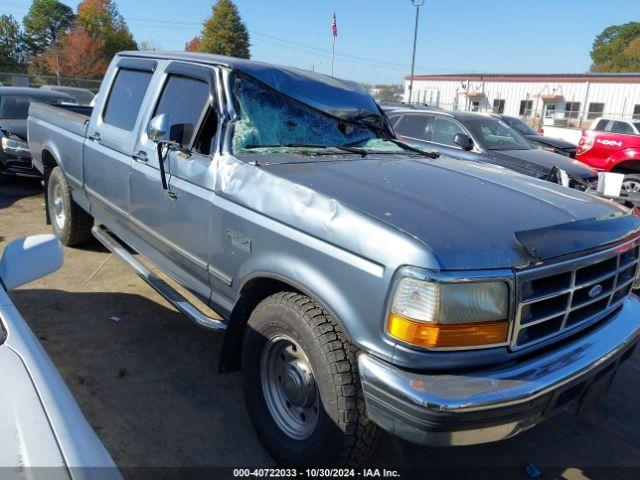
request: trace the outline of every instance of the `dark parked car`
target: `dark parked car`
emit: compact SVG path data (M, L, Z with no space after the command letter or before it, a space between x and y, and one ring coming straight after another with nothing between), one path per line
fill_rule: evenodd
M63 93L32 88L12 87L0 87L0 181L7 175L14 175L34 177L41 177L40 173L32 167L31 157L27 141L27 120L30 102L38 102L50 104L56 104L64 102L74 102L73 98Z
M566 171L571 177L580 179L592 185L597 182L597 171L575 160L541 149L535 148L517 132L495 116L475 112L435 110L423 111L413 110L385 109L392 126L398 135L412 145L449 156L494 164L537 178L555 180L554 167ZM568 186L584 189L583 182L572 179Z
M576 157L577 146L565 140L557 138L542 136L540 134L519 118L505 115L498 115L494 115L515 130L535 147L573 158Z
M91 90L84 88L75 87L67 86L49 85L45 85L39 88L51 91L60 92L71 96L78 105L90 106L95 98L95 94Z

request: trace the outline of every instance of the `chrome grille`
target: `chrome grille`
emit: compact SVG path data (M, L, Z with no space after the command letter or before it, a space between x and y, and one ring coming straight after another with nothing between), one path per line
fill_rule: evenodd
M638 241L636 240L607 250L569 261L521 271L516 274L517 302L517 309L511 348L515 350L544 342L595 323L617 308L630 292L638 269L639 250Z

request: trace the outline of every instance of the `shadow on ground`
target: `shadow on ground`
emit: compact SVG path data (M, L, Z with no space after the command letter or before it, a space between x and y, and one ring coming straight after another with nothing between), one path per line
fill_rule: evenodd
M25 197L41 194L43 191L41 184L41 180L21 177L4 177L0 183L0 210L10 207L17 201Z

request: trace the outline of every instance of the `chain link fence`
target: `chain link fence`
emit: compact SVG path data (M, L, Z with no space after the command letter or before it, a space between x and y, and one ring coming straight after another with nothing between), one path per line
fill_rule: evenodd
M606 110L603 103L592 104L594 108L586 111L574 110L559 110L548 108L548 105L542 105L537 108L528 108L527 104L522 104L518 115L514 115L524 121L534 129L539 130L545 126L553 126L573 128L588 128L596 117L606 117L631 120L636 121L640 121L640 108L636 109L633 113L621 113L616 111ZM502 113L499 106L494 106L490 104L478 104L461 102L453 103L434 102L432 105L446 110L469 111L484 113Z
M0 72L0 85L5 86L34 87L37 88L46 85L54 85L84 88L88 89L97 94L100 87L101 79L86 79L63 77L58 78L56 75L35 75L23 73L4 72Z

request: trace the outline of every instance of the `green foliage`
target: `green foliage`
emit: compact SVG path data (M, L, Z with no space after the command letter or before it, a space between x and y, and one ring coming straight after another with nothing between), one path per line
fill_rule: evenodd
M4 71L15 72L21 70L24 63L24 41L18 21L11 15L4 14L0 16L0 71Z
M595 72L613 72L617 73L628 72L640 72L640 22L631 22L621 25L610 26L604 29L595 39L591 53L593 63L591 70Z
M75 16L71 8L57 0L34 0L28 12L23 19L24 30L26 45L31 55L37 55L44 52L47 48L55 44L61 35L69 31L73 25Z
M213 15L204 22L201 42L200 51L204 52L230 56L247 59L250 58L250 51L249 34L240 16L236 7L231 0L220 0L213 6Z
M137 45L132 36L124 19L117 9L116 3L110 0L84 0L78 7L78 21L85 29L89 35L97 40L102 42L101 49L105 60L110 61L113 56L120 51L129 50L137 50Z

